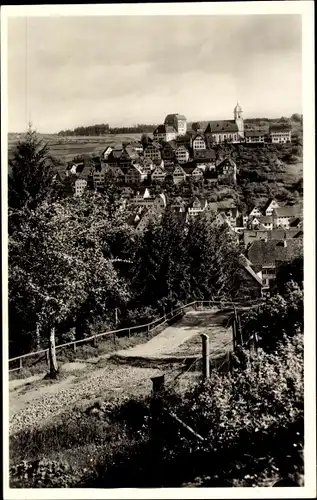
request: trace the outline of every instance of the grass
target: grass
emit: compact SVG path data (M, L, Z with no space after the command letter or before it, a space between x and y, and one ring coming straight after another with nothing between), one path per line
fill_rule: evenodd
M129 141L140 140L142 134L133 133L135 134L113 134L105 136L77 136L65 137L63 138L53 134L39 134L39 136L43 141L48 143L51 154L58 159L68 161L74 157L83 154L92 154L97 146L104 146L105 148L109 145L112 145L116 147L121 147L123 141ZM18 139L18 135L22 136L22 134L9 134L8 145L9 152L13 149L16 144Z
M87 344L79 345L75 352L72 346L67 347L56 350L57 361L59 365L65 363L96 358L96 360L101 356L112 353L117 350L126 349L147 341L153 336L159 334L162 328L157 327L154 332L150 332L149 336L144 332L135 334L129 338L128 336L118 337L115 345L111 337L99 341L97 347ZM27 358L23 361L25 364L21 370L9 373L9 380L24 379L39 374L47 372L47 364L45 356L40 355L36 361L36 357Z

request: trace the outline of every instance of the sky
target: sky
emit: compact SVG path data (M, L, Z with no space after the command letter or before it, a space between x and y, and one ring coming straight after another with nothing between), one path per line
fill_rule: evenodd
M109 122L110 126L133 125L137 123L162 123L167 113L182 113L189 121L202 120L232 119L234 106L238 100L246 118L289 116L294 113L302 113L301 64L301 17L297 15L273 14L275 15L136 16L51 17L10 18L8 24L8 132L24 132L29 121L40 133L54 133L64 129Z

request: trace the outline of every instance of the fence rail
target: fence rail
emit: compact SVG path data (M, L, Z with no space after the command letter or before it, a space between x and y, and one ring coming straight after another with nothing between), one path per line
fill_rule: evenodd
M257 306L254 301L250 303L248 302L240 302L207 300L199 301L196 300L181 306L146 324L127 327L97 334L81 339L62 344L56 345L55 350L71 346L73 346L75 350L77 345L96 341L99 338L112 336L114 344L116 343L118 334L122 332L127 332L130 338L132 331L139 330L139 332L146 331L149 336L158 326L162 326L179 315L181 312L190 307L194 307L197 309L202 308L210 308L215 306L226 307L234 306L239 307L247 306L248 307ZM45 348L37 351L32 352L19 356L8 359L9 364L15 361L19 361L19 367L9 369L9 372L17 371L23 369L23 359L48 353L49 349Z

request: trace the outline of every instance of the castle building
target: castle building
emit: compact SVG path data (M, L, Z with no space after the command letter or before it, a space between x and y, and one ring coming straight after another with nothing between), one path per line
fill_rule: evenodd
M177 136L182 136L186 135L187 131L187 120L185 116L177 113L173 114L170 114L166 116L164 123L164 125L168 126L173 127L176 131Z

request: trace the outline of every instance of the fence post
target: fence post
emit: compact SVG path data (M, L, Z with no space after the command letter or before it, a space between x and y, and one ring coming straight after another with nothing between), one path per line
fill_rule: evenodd
M19 363L19 370L22 370L23 366L22 358L20 358Z
M150 328L150 324L148 324L147 327L147 336L149 336Z
M48 369L50 369L50 363L49 350L46 350L45 354L46 356L46 358Z
M162 375L158 375L153 377L151 377L152 385L152 395L155 396L164 390L165 379L165 375L163 373Z
M130 328L128 328L128 337L129 339L131 335Z
M116 338L116 334L114 331L113 336L113 342L116 347L117 342Z
M74 343L73 346L74 353L76 353L77 349L76 343Z
M203 378L207 380L210 376L210 372L209 353L209 336L206 334L201 334L202 342L202 370Z
M94 335L93 340L93 347L96 348L98 347L98 341L96 337Z

